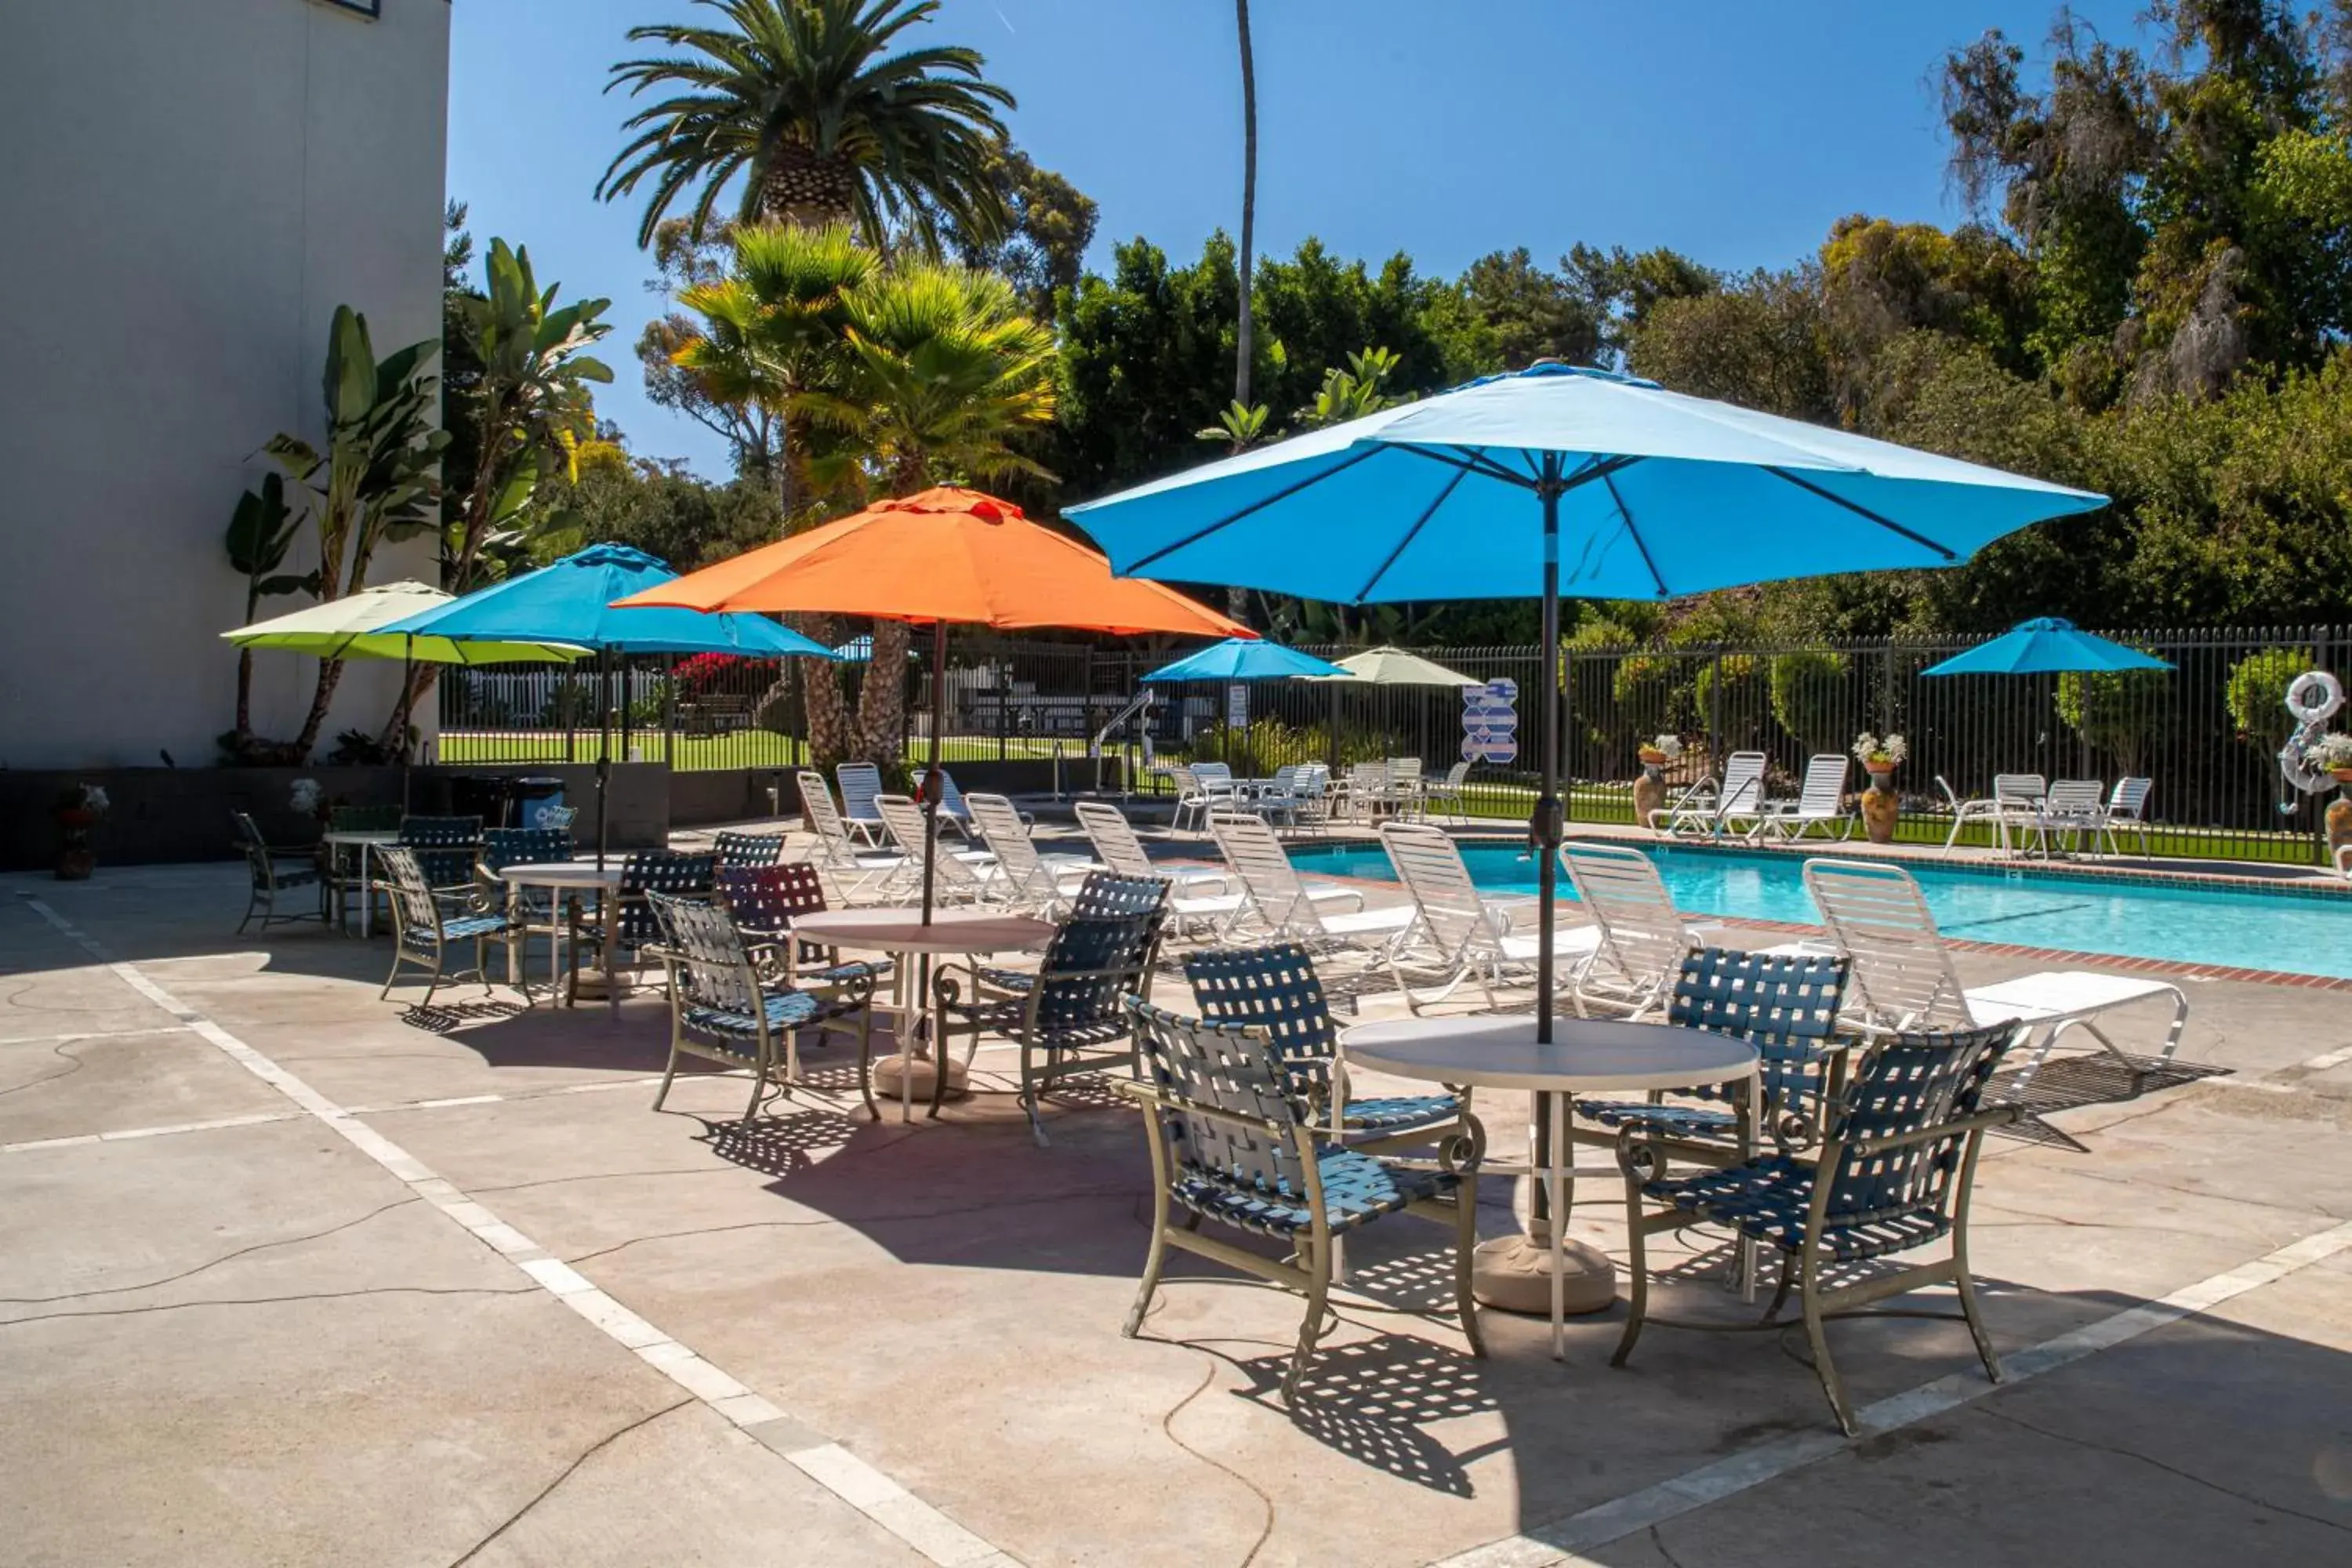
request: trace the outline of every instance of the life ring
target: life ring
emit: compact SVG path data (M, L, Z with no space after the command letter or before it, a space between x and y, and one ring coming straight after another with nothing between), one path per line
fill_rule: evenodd
M2297 677L2289 686L2284 696L2284 704L2291 715L2301 723L2325 722L2343 708L2345 698L2343 689L2335 676L2327 671L2314 670Z

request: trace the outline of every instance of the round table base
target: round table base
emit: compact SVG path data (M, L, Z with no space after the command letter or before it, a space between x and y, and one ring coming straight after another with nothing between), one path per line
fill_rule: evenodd
M1472 1261L1473 1296L1482 1305L1506 1311L1548 1318L1550 1311L1552 1259L1549 1246L1541 1239L1522 1234L1488 1239L1475 1249ZM1570 1239L1564 1249L1563 1307L1567 1315L1585 1315L1607 1310L1617 1300L1614 1265L1605 1254L1583 1243Z
M872 1064L872 1079L877 1099L896 1100L902 1098L902 1080L908 1058L898 1053L876 1058ZM918 1057L912 1058L912 1087L903 1094L919 1101L928 1101L933 1090L933 1058ZM962 1064L950 1061L947 1068L947 1100L968 1098L970 1093L967 1070Z
M578 974L573 994L583 1000L606 1000L616 994L614 987L619 986L618 994L626 994L627 984L625 978L617 978L604 970L583 968Z

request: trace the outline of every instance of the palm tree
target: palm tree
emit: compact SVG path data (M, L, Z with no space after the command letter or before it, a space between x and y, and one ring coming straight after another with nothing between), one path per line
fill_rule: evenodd
M805 423L794 400L821 379L840 350L848 319L847 299L881 264L876 253L859 246L846 223L815 230L776 225L738 227L731 232L732 266L725 277L683 289L678 301L696 319L697 330L673 354L674 361L715 404L765 408L791 431L773 478L788 522L809 521ZM846 702L834 667L814 662L802 671L811 752L821 768L848 756L852 734ZM838 640L839 627L830 616L794 616L795 628L829 646Z
M812 461L812 479L857 494L877 485L901 495L949 481L992 482L1014 475L1053 477L1012 445L1021 435L1050 423L1056 405L1052 331L1024 313L1013 286L995 274L939 265L903 264L848 291L841 346L823 384L796 397L819 448ZM857 715L861 754L891 767L899 759L905 721L903 670L909 632L905 622L877 620Z
M738 174L745 176L739 216L809 226L851 222L877 247L893 228L907 229L935 247L941 217L961 231L992 237L1005 224L1003 196L989 163L1007 136L996 110L1015 106L1012 93L983 79L984 56L968 47L944 47L887 53L898 35L939 10L937 0L698 0L722 13L725 26L651 25L630 29L630 40L658 42L680 53L616 63L606 89L677 90L635 113L624 127L635 134L613 161L596 189L601 199L618 199L654 181L639 233L646 245L673 204L693 190L692 227L702 233L721 193Z
M1244 182L1238 263L1239 304L1236 345L1234 407L1246 410L1250 405L1254 326L1252 299L1255 202L1257 145L1254 58L1248 0L1236 0L1244 121Z

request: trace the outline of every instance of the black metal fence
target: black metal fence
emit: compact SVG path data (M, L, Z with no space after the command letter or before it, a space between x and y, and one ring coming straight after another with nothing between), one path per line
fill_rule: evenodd
M1632 823L1637 746L1671 733L1684 747L1667 779L1677 786L1715 772L1732 751L1766 752L1774 793L1791 793L1810 754L1849 752L1858 733L1901 733L1909 755L1898 773L1907 840L1941 843L1950 824L1943 784L1962 797L1988 794L1995 773L2033 773L2050 778L2153 779L2151 852L2301 863L2316 859L2322 799L2286 790L2273 758L2293 726L2282 701L2286 685L2305 670L2352 668L2352 627L2107 632L2176 666L2150 674L1927 677L1925 668L1984 639L1974 637L1863 639L1829 645L1591 647L1563 651L1565 763L1571 821ZM1160 687L1138 709L1139 677L1170 656L1129 647L1028 641L959 634L950 643L947 758L1085 757L1096 738L1139 766L1148 758L1223 760L1253 775L1292 763L1414 756L1434 775L1465 756L1465 694L1457 689L1284 681ZM593 761L599 746L688 769L790 766L805 757L802 671L793 665L709 658L633 661L615 674L608 726L600 732L595 674L549 668L445 672L439 686L442 762ZM1464 794L1471 816L1523 820L1533 802L1540 653L1527 646L1419 650L1474 681L1516 683L1517 754L1479 749ZM912 657L905 671L910 748L929 738L929 660ZM869 667L848 675L853 703Z

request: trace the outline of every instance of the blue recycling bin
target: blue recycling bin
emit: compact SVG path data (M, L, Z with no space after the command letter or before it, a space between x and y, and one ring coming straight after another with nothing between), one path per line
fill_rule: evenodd
M562 779L550 776L520 777L513 781L512 808L515 826L525 828L541 828L551 826L547 816L564 805L564 789Z

